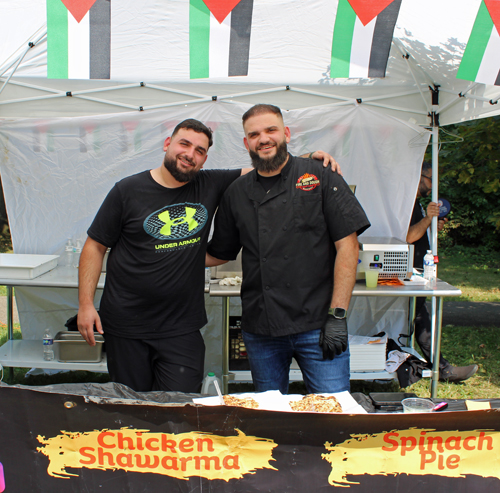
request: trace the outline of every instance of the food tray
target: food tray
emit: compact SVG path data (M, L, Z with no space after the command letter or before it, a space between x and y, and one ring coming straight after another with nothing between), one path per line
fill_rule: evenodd
M88 345L79 332L69 331L59 331L54 338L54 343L57 343L59 349L58 354L58 360L61 362L69 362L96 363L101 361L102 357L102 351L104 340L103 335L94 332L94 336L96 343L95 347Z
M0 254L0 278L5 279L33 279L49 271L57 266L58 255L24 254Z

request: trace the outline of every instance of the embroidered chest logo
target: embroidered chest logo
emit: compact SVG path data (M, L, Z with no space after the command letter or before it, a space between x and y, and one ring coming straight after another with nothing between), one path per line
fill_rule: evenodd
M320 183L320 182L316 176L312 174L306 173L300 177L297 181L296 186L297 189L300 189L304 191L308 191L312 190L317 187Z
M208 215L207 210L202 204L185 203L168 206L155 212L148 216L144 222L144 230L153 237L164 240L180 240L192 236L202 229L206 223Z

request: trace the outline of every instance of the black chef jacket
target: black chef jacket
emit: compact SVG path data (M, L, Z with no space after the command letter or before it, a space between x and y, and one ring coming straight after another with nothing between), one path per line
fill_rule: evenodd
M279 336L294 334L320 328L325 325L333 289L333 271L335 259L334 242L356 232L360 235L370 224L362 208L343 179L317 161L289 156L289 161L283 169L279 179L267 194L259 182L255 170L239 178L226 190L216 215L214 235L207 251L215 257L224 260L234 260L242 246L243 281L241 293L242 301L242 329L251 333Z

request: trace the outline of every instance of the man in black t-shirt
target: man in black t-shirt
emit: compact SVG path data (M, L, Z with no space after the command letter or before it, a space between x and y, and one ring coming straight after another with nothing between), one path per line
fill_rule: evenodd
M204 344L200 331L207 321L204 305L204 270L206 246L212 218L224 190L241 174L241 170L212 170L199 172L205 163L212 138L212 131L196 120L187 120L179 124L164 144L165 155L163 164L157 168L128 177L118 182L108 194L88 231L88 237L81 255L79 270L79 298L78 329L89 344L94 345L93 326L105 335L108 370L112 381L122 383L137 391L163 390L193 392L199 391L203 376ZM107 264L106 280L98 314L92 302L107 247L111 248Z
M422 165L421 176L414 207L406 240L414 245L414 268L423 269L423 257L430 248L428 233L433 217L439 216L439 205L431 201L427 207L427 215L417 198L428 196L432 189L432 165L425 161ZM426 307L426 297L419 297L416 304L415 337L426 359L430 362L430 357L432 336L430 315ZM440 380L454 382L466 380L476 373L478 366L472 365L461 367L454 367L441 355L439 364ZM438 219L438 230L442 229L447 219Z
M168 391L198 392L202 383L205 347L200 330L207 322L204 304L204 274L206 247L212 219L224 191L236 178L251 170L201 170L212 142L212 131L196 119L182 121L164 143L165 158L161 166L126 178L115 184L104 201L88 231L88 237L80 257L78 329L88 343L94 345L94 328L105 336L108 370L112 381L124 384L137 391L163 390ZM98 314L93 301L107 248L111 248L107 264L106 280ZM335 168L337 163L327 154L317 151L314 155Z

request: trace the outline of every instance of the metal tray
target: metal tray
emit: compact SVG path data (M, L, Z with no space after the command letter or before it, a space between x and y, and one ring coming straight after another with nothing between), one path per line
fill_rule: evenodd
M81 362L96 363L101 361L102 357L102 350L104 339L102 335L98 333L94 333L96 344L95 346L89 346L80 334L79 332L69 331L59 331L54 338L54 343L57 343L58 349L58 360L61 362Z

